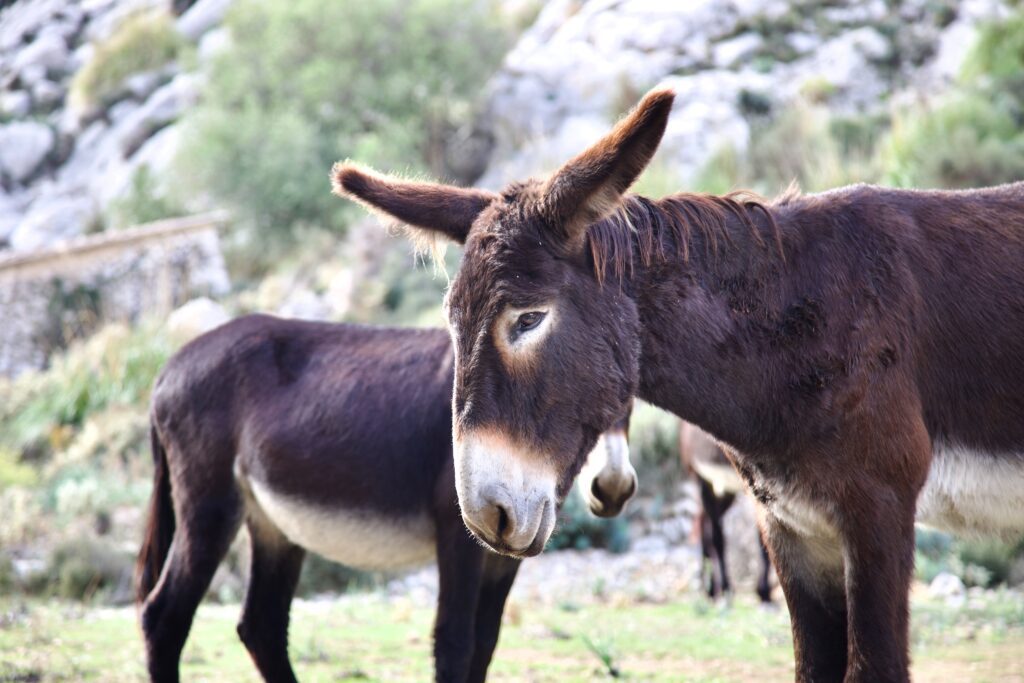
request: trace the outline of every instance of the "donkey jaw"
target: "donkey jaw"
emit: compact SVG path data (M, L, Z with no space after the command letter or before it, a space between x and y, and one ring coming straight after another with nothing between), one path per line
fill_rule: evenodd
M542 455L517 447L511 439L497 431L477 429L455 438L454 453L456 488L464 522L469 530L488 547L496 552L519 557L529 557L541 553L555 526L557 475Z
M577 480L580 492L591 513L600 517L613 517L619 514L637 490L637 476L629 458L629 446L625 432L620 430L612 430L601 435L594 449L590 452Z

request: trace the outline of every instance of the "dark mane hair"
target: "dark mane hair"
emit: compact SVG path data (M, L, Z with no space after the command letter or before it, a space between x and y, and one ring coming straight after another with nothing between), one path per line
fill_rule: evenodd
M654 259L667 260L666 244L675 244L675 257L688 262L695 230L708 254L717 254L720 242L733 243L733 236L728 228L729 218L735 218L745 229L760 248L768 248L756 218L759 214L764 219L780 258L784 260L780 231L771 210L763 198L751 191L737 191L722 195L681 193L654 200L638 195L628 195L617 212L595 224L588 230L587 237L597 279L602 285L610 269L620 283L628 272L632 271L634 258L638 256L644 265L650 265ZM778 201L785 202L793 197L791 189Z

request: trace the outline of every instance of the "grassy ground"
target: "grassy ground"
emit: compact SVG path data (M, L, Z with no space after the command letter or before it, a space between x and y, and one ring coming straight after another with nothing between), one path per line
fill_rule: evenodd
M674 605L614 604L536 608L511 603L491 672L491 681L580 681L606 679L610 664L626 679L641 681L792 681L792 668L788 619L784 610L765 611L742 598L727 608L688 598ZM293 610L291 650L297 673L303 681L373 680L386 681L422 681L431 679L429 630L433 611L402 598L393 599L371 594L320 602L297 601ZM137 681L143 679L142 650L133 608L108 609L0 598L0 681ZM958 608L915 597L913 638L915 681L1024 681L1024 598L1018 593L989 593ZM257 681L256 673L234 632L238 606L203 605L183 657L183 679L191 681Z

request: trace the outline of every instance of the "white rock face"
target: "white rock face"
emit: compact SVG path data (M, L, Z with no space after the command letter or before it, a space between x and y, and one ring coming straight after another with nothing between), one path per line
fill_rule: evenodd
M11 246L14 250L29 251L41 248L63 239L75 236L81 233L82 227L90 221L95 214L95 208L91 199L84 196L58 196L35 202L29 212L20 222L9 238Z
M28 121L21 121L0 126L0 172L13 181L21 183L33 174L53 148L55 137L53 131L44 124Z
M930 91L943 84L932 73L954 74L969 47L969 36L979 21L1005 15L1006 5L998 0L963 0L955 9L957 20L946 28L940 8L920 0L887 3L883 0L801 3L799 7L779 0L696 0L676 3L653 0L556 0L545 4L534 25L524 33L489 86L488 131L495 139L490 164L478 184L495 189L512 179L550 170L597 138L647 90L660 83L677 88L677 107L656 160L672 168L685 184L724 143L742 150L750 135L743 101L760 100L774 108L787 103L809 88L823 92L834 112L855 113L884 109L891 93L915 87ZM939 44L938 56L932 57L930 47Z
M199 0L178 19L176 26L178 32L191 41L196 42L204 34L219 25L232 3L232 0Z
M184 342L190 340L216 328L228 321L230 317L221 305L206 297L200 297L186 303L172 312L169 316L167 322L168 331L177 341Z

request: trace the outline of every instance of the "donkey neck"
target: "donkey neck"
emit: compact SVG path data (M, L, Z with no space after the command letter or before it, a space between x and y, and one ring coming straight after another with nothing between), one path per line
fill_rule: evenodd
M775 246L779 241L774 220L765 208L723 198L713 200L726 202L724 211L702 215L692 210L665 211L662 202L648 202L648 210L659 213L645 233L644 226L632 231L634 266L625 276L637 306L641 326L640 397L696 425L741 450L758 450L765 435L775 430L751 430L749 424L768 426L777 419L771 407L771 387L761 365L744 354L746 330L738 320L747 318L753 309L770 307L780 286L782 258ZM685 217L691 224L682 226L672 222ZM696 197L699 203L708 198Z

